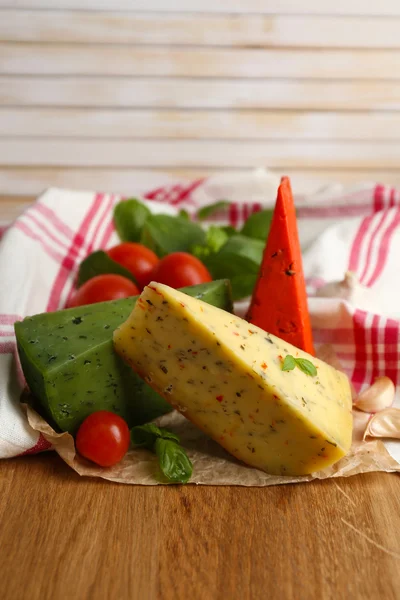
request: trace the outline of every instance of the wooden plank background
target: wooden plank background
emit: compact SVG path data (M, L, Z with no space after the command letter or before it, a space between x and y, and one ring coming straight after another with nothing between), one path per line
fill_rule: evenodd
M344 0L333 2L286 0L173 0L0 0L0 195L34 195L51 185L130 193L160 183L167 174L180 177L200 176L226 169L236 171L261 165L292 176L295 189L301 194L336 180L348 184L364 180L400 185L400 3L396 0L367 3L363 0Z

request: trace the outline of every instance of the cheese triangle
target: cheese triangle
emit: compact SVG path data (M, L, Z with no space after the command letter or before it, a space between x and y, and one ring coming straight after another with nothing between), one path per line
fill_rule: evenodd
M306 287L303 270L300 244L297 227L296 213L289 178L283 177L279 187L272 221L258 277L252 297L247 317L248 321L302 349L311 354L315 355L310 318L308 309Z
M130 317L114 334L115 349L139 375L174 407L237 458L252 466L272 474L287 475L301 475L317 471L334 463L344 456L350 448L352 432L352 403L349 382L345 375L305 352L233 315L192 298L167 286L153 282L145 288ZM282 371L283 361L287 355L310 360L317 370L317 376L312 377L297 367L290 371Z

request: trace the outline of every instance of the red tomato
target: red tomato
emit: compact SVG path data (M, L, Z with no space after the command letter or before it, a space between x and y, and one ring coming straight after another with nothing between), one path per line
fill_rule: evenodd
M153 251L146 247L138 243L124 242L108 250L107 253L110 258L123 266L132 273L141 289L150 282L150 278L152 270L159 261L159 259Z
M104 301L115 300L132 296L138 295L140 292L136 285L128 279L120 275L112 274L105 274L96 276L84 283L75 293L67 307L73 307L86 305Z
M190 254L182 252L175 252L161 259L155 267L151 275L151 280L168 285L176 289L182 287L204 283L212 280L211 274L200 260Z
M129 447L130 441L130 432L127 424L120 416L105 410L92 413L84 420L79 429L76 436L76 446L77 450L82 456L103 467L110 467L120 462L125 455Z

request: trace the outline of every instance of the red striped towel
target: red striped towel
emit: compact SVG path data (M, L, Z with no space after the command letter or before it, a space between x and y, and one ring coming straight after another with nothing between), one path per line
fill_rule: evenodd
M345 370L358 391L370 385L378 375L386 375L399 385L400 327L400 194L397 190L380 185L364 184L348 190L335 186L308 197L296 197L305 273L308 285L310 309L316 344L332 344ZM49 189L3 233L0 245L0 274L3 292L0 297L0 458L45 450L50 445L30 427L18 404L24 383L23 374L16 368L13 323L28 315L63 308L72 291L73 281L80 261L93 250L109 247L118 241L112 224L112 207L121 199L117 195ZM173 183L150 191L143 195L152 211L174 214L183 207L194 216L199 208L222 199L231 201L229 207L207 222L226 224L240 227L250 214L274 203L278 180L263 169L243 175L224 174L188 183ZM385 445L394 458L400 463L400 442L389 442ZM330 284L343 280L347 271L354 273L349 285ZM400 407L400 395L395 400ZM243 309L243 303L236 308Z

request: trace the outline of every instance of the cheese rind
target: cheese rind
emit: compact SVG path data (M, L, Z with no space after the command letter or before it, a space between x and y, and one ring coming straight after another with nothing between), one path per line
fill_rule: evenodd
M235 316L184 295L164 285L151 283L143 292L131 316L113 335L116 351L159 393L185 416L241 461L272 474L289 475L303 475L320 470L336 462L349 451L352 434L352 403L349 383L346 376L323 362ZM287 354L311 360L319 373L315 378L307 375L297 368L292 371L282 371L282 362Z

